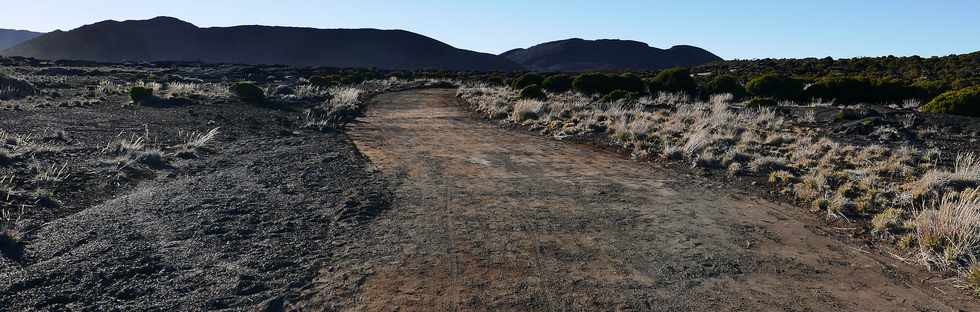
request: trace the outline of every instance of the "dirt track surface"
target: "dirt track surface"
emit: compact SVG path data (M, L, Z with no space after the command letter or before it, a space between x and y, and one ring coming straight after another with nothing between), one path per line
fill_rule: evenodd
M364 229L363 239L335 256L333 264L324 268L298 306L304 310L413 311L493 310L498 311L566 311L589 310L656 311L979 311L974 301L953 291L939 292L940 283L924 281L914 268L829 237L791 205L769 202L748 194L727 190L724 185L644 163L625 160L615 154L504 129L475 119L455 100L453 90L423 90L380 95L370 105L366 116L348 132L356 146L395 183L392 207Z

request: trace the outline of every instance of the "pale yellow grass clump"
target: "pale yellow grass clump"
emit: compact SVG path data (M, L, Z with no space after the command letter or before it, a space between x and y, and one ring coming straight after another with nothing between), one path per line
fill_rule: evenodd
M952 170L936 169L929 170L916 181L905 186L909 196L916 199L920 199L930 196L934 198L939 198L942 193L948 188L959 189L978 186L980 182L980 157L977 157L973 152L957 155L954 165Z
M545 107L544 102L538 100L528 99L520 99L513 106L513 110L511 114L510 119L517 122L522 122L533 119L538 119Z
M935 208L923 210L913 221L918 238L920 255L924 262L943 269L954 267L958 264L971 262L980 250L980 195L980 189L973 188L957 193L946 193Z

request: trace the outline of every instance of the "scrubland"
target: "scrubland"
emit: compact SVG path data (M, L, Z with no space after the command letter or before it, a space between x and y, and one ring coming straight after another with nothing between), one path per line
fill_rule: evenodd
M944 123L947 117L913 111L917 103L898 103L890 107L869 105L831 106L829 102L817 100L810 103L784 102L772 107L754 107L745 102L734 101L731 94L718 94L702 100L680 93L661 93L657 95L609 101L575 92L551 93L544 99L523 99L515 89L476 83L461 87L457 95L472 108L487 118L520 125L558 139L597 138L624 151L636 160L673 161L727 176L732 180L768 184L772 191L812 211L824 214L829 221L843 223L864 233L872 240L894 247L886 248L895 258L959 276L964 287L980 291L976 276L980 275L980 201L976 198L980 182L980 157L975 154L976 130L959 128L956 123Z

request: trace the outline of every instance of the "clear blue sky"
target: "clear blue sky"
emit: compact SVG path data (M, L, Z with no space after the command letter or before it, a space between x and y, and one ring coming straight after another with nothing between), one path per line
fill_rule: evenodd
M203 27L248 24L299 26L326 28L365 28L404 29L432 37L460 48L495 53L543 42L574 37L589 39L614 38L638 40L663 48L679 44L689 44L703 47L726 59L741 58L908 55L930 56L980 51L980 0L872 0L696 1L591 1L511 0L485 1L387 1L365 0L328 1L268 0L168 0L158 1L102 0L75 1L57 0L20 0L0 5L0 27L44 31L71 29L105 19L143 19L163 15L176 17Z

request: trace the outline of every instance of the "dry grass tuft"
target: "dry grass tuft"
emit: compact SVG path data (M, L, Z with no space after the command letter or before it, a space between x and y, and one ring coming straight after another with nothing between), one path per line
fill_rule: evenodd
M949 269L969 260L968 257L977 255L980 251L980 195L977 189L970 189L959 193L946 193L935 208L921 211L914 220L914 224L919 244L920 258L924 263L943 269Z
M194 132L184 135L178 134L179 137L183 137L185 143L180 146L181 148L188 149L197 149L205 147L206 144L217 136L219 132L219 128L217 127L203 133Z

